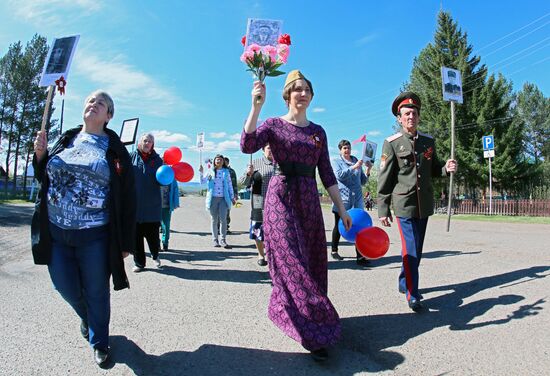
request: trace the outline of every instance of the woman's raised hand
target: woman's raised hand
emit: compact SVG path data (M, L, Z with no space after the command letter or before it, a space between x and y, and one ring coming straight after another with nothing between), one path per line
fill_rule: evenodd
M266 91L265 85L264 83L259 81L255 81L253 85L252 94L251 92L252 98L252 103L254 107L260 107L265 103Z
M37 160L40 161L45 155L47 151L47 139L46 132L44 131L38 131L35 139L34 146L34 151L36 155Z

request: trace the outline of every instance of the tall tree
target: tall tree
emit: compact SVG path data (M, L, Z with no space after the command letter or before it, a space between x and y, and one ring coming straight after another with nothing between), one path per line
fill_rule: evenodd
M10 164L13 159L11 152L13 147L13 142L15 131L15 125L17 117L18 106L20 97L20 93L17 86L20 79L20 72L19 67L23 55L22 48L20 48L20 41L14 45L12 45L8 54L13 53L10 57L9 70L6 71L4 75L7 82L7 89L4 101L5 108L3 110L3 135L4 141L7 137L7 144L5 162L5 168L6 172L4 186L4 191L7 195L10 172Z
M18 163L21 156L26 163L28 141L32 138L40 124L36 122L36 112L43 111L45 103L46 97L44 89L39 87L40 74L47 54L47 48L46 39L38 35L34 35L32 39L27 45L24 53L18 68L20 72L20 79L15 88L20 94L19 115L16 125L15 145L14 172L14 177L18 169ZM15 194L17 184L13 184L13 189Z
M41 123L41 115L45 107L46 97L45 89L38 86L40 75L47 53L46 39L36 34L23 50L20 42L11 45L7 53L0 60L0 132L3 142L8 146L4 149L6 170L4 193L7 193L10 171L15 178L18 168L18 162L23 161L26 165L32 146L32 140ZM12 188L16 191L16 183Z
M535 84L525 83L522 89L517 95L517 102L515 108L515 114L519 121L523 122L525 126L525 151L532 160L536 164L549 157L550 121L550 99L545 97Z
M15 81L15 74L17 65L22 56L22 46L20 41L9 46L8 51L0 60L0 142L2 141L5 131L7 125L11 125L13 122L13 116L9 117L9 108L13 108L14 104L18 101L15 96L16 94L13 88Z
M502 138L506 137L513 141L514 145L497 144L504 152L509 146L516 149L518 140L514 140L509 133L510 114L509 109L512 96L510 83L500 74L496 79L494 75L488 76L487 67L480 63L482 58L473 54L473 48L468 42L467 33L463 32L448 12L442 11L438 15L437 29L434 35L434 41L428 44L414 60L410 78L406 88L420 94L422 105L420 129L435 136L439 155L443 158L450 156L450 104L442 100L442 91L441 66L458 69L462 76L463 103L455 106L456 131L455 154L459 164L459 170L455 178L463 189L474 194L479 189L484 189L488 182L487 164L483 157L481 140L484 134L498 134ZM498 174L503 176L512 172L503 165ZM506 167L513 168L513 164L507 164ZM511 150L505 153L511 154Z
M549 192L547 187L550 187L550 98L546 98L536 85L529 83L524 83L522 90L517 93L513 109L514 123L523 128L522 136L523 146L521 154L524 159L524 178L521 185L526 192L524 194L530 197L547 197Z

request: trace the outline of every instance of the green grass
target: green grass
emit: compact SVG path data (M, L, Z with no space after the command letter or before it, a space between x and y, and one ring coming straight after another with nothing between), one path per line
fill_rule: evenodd
M30 203L30 201L22 199L0 199L0 204L23 204Z
M485 215L473 215L460 214L451 216L451 220L466 220L470 221L491 222L521 223L530 224L550 224L550 217L539 217L517 216L507 216L495 215L491 216ZM435 215L432 217L442 219L447 217L445 215Z

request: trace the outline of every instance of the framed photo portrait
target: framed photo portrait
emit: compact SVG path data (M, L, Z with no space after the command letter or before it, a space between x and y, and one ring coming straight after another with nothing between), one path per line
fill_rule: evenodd
M136 139L137 131L139 122L139 118L128 119L124 120L122 126L120 134L120 138L121 142L125 145L134 144Z
M446 67L441 67L442 81L443 99L446 101L454 101L463 104L462 87L461 74L458 70Z
M201 150L204 148L205 140L205 133L203 132L199 132L197 135L196 145L197 149Z
M363 162L367 162L367 161L372 163L374 162L377 148L377 144L371 141L366 140L364 143L363 150L363 156L362 158Z
M70 68L77 44L79 40L79 35L58 38L53 41L45 61L39 86L47 86L54 85L56 80L62 76L67 79Z
M278 20L256 19L248 19L245 50L250 44L257 44L261 46L271 45L272 46L277 46L279 37L282 31L282 21Z

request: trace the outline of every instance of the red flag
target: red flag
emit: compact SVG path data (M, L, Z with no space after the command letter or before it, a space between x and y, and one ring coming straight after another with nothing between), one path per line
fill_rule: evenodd
M366 142L366 136L365 134L363 135L358 139L352 142L352 145L354 145L361 142Z

